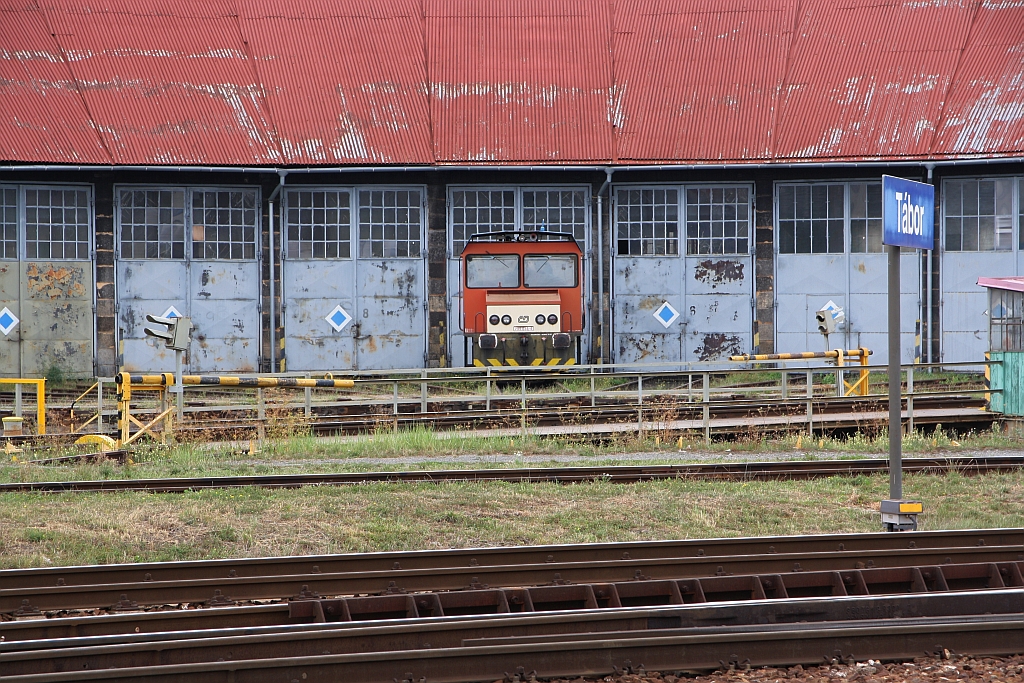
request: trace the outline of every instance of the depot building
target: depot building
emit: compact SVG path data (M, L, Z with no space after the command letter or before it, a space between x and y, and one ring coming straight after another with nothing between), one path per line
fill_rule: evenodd
M882 246L881 175L894 175L935 185L935 248L902 255L903 362L978 362L988 347L987 295L977 278L1024 276L1024 6L1012 3L924 3L898 0L860 5L772 0L720 10L695 2L578 3L404 2L191 3L105 0L6 9L0 61L0 376L111 375L119 370L170 370L174 356L143 332L146 314L191 316L196 330L185 360L191 372L339 371L466 365L459 255L473 234L538 230L572 233L583 253L585 327L581 362L683 362L715 360L731 353L821 350L813 313L829 301L845 308L846 319L831 345L872 348L875 362L886 361L886 259Z

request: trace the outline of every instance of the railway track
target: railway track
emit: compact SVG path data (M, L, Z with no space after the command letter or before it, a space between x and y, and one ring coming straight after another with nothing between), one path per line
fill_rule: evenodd
M696 464L533 468L504 468L305 474L287 474L110 480L12 482L0 484L0 492L144 491L166 493L251 486L265 488L299 488L307 486L334 486L389 482L421 483L436 482L495 481L519 483L575 483L601 480L618 483L630 483L671 479L725 480L786 480L841 476L868 476L888 472L888 459L873 458L842 460L745 462L741 463L700 463ZM1024 467L1024 456L934 456L903 459L903 469L905 473L932 474L955 472L966 475L1016 471Z
M602 544L364 554L5 570L0 573L0 614L29 615L60 610L86 609L123 610L162 605L224 605L242 601L308 599L324 596L394 594L429 591L461 591L486 585L492 588L653 580L672 580L712 576L870 569L916 565L977 564L1024 561L1024 529L897 534L865 534Z
M422 572L463 576L462 569L491 574L500 583L486 587L478 581L437 592L403 591L396 582L370 596L365 590L318 596L311 588L281 604L123 613L100 616L22 620L0 624L0 678L26 683L86 680L200 681L337 680L367 683L434 681L469 682L588 675L602 676L632 670L680 671L918 657L931 650L1001 656L1021 651L1024 640L1024 529L954 531L479 549L319 557L1 571L0 586L62 581L62 589L73 592L83 581L107 581L145 570L151 580L197 573L263 572L256 578L269 583L271 571L295 571L292 563L316 561L345 575L370 577L391 563L390 575L405 578L402 561ZM542 557L549 574L505 576L517 559L527 572ZM647 567L668 567L675 579L637 573L634 555ZM622 579L608 580L607 568L620 563Z

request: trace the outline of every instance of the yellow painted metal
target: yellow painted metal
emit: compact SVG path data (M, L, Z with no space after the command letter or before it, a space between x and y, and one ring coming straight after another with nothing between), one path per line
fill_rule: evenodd
M923 504L920 502L911 502L909 503L900 503L899 507L900 513L923 513Z
M106 450L116 450L118 446L118 441L106 435L96 434L87 434L89 435L84 435L75 441L76 444L84 444L98 445L102 447Z
M46 419L45 378L39 379L13 378L0 378L0 384L8 384L35 385L36 391L37 415L37 433L40 435L46 435Z

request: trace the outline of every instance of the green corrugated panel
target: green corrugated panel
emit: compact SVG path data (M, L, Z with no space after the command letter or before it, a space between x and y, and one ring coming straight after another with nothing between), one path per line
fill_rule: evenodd
M990 388L995 389L1002 389L1001 393L991 393L991 411L996 412L1001 412L1007 415L1024 416L1024 352L994 352L990 354L993 361L1002 361L991 366L991 373Z

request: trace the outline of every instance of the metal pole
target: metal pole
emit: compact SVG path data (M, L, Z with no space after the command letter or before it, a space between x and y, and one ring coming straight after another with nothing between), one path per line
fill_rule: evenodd
M276 360L276 348L275 301L276 292L275 281L275 256L274 252L275 244L274 236L275 232L275 222L274 217L275 203L272 198L269 203L269 315L270 359L269 369L271 373L276 373L277 369Z
M901 357L900 330L900 246L887 245L888 261L888 357L889 444L890 500L902 500L902 452L901 395L900 361Z
M177 419L180 423L183 419L183 382L182 378L183 374L182 361L183 352L177 349L175 352L176 361L175 378L176 383L174 388L176 392Z
M598 286L597 325L596 324L597 336L598 364L602 364L604 360L604 266L603 223L603 204L600 190L597 197L597 218Z

